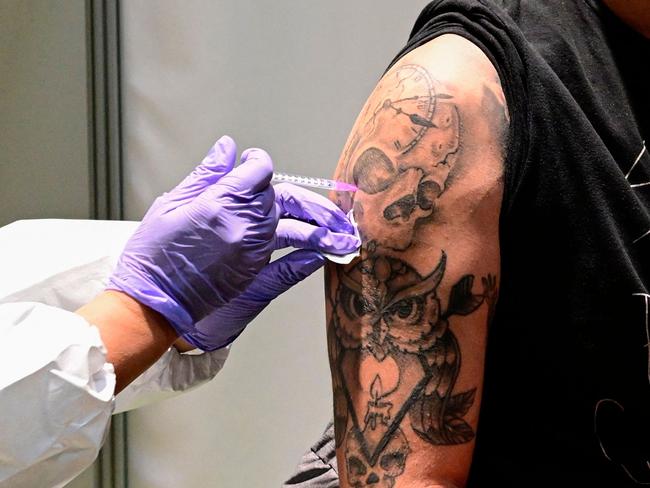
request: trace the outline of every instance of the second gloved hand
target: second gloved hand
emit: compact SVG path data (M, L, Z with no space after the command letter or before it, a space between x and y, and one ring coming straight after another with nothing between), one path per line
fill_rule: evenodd
M262 270L244 292L227 304L217 309L211 314L196 324L192 339L192 343L210 344L210 350L224 347L233 342L253 319L273 300L323 266L325 258L317 252L308 250L296 250L268 264Z
M326 260L318 251L336 254L344 254L356 250L361 243L355 235L355 230L345 214L333 203L325 197L300 187L288 184L275 185L275 195L277 211L280 216L275 238L275 248L293 247L301 248L266 265L242 294L220 307L196 325L191 335L184 337L193 344L202 344L202 349L211 350L223 347L233 342L250 322L274 299L310 275L322 266Z

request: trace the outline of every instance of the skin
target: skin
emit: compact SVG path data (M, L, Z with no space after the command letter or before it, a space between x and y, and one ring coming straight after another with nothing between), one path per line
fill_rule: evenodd
M126 294L116 291L106 291L99 295L92 301L75 312L98 328L107 351L107 362L113 364L116 376L116 385L115 394L117 394L159 359L165 351L178 340L176 333L163 316L140 303ZM180 348L187 350L186 346L179 344Z
M357 193L336 193L331 196L345 212L352 208L362 236L361 256L348 265L326 265L326 296L329 352L334 396L335 430L341 487L460 487L465 485L473 451L481 395L487 327L497 302L499 267L498 221L502 196L503 157L508 121L503 92L494 68L479 49L458 35L443 35L408 54L381 79L356 122L340 160L334 178L358 185Z
M647 38L650 38L650 1L646 0L603 0L603 3L623 21Z

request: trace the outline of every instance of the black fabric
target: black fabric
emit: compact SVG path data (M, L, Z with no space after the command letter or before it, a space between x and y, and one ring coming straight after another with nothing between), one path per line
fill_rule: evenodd
M489 331L485 384L475 453L469 487L625 487L650 482L650 371L646 298L650 282L650 235L642 237L650 228L650 186L631 187L650 181L650 155L646 151L630 173L650 128L650 43L596 2L565 0L436 0L427 6L416 23L408 44L398 57L444 33L458 33L481 47L495 65L502 79L512 119L501 222L501 293L495 319Z

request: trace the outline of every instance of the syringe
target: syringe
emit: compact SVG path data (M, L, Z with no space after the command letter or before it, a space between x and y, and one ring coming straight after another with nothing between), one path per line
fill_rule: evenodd
M339 181L321 178L274 172L271 182L274 183L279 183L284 182L302 186L338 191L356 192L358 189L355 185Z

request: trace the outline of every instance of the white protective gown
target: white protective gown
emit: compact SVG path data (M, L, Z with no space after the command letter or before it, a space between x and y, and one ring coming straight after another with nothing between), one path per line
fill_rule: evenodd
M180 354L172 348L155 364L114 398L115 377L112 364L106 362L106 352L97 328L72 312L101 292L127 239L138 226L136 222L51 220L17 221L0 229L0 488L59 487L70 481L93 462L104 440L112 414L135 408L155 400L168 397L210 380L222 368L228 353L227 349L198 354Z

